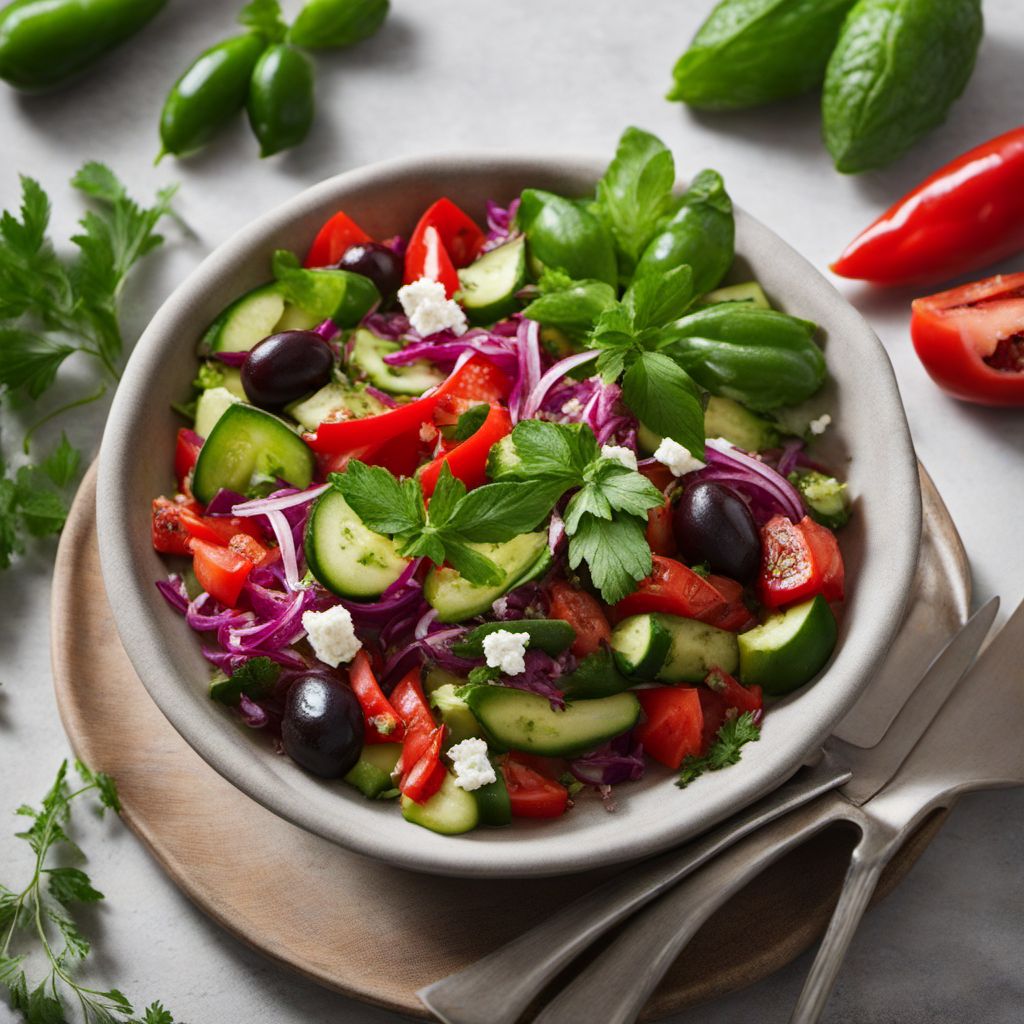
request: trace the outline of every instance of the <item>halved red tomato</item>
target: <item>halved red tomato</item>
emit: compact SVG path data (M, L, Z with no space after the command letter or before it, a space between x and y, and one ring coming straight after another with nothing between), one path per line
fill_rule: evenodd
M659 555L652 555L653 566L651 575L639 583L636 591L614 605L615 616L619 619L635 614L662 613L706 621L708 617L721 613L726 607L726 600L708 580L676 560Z
M262 540L263 535L258 526L248 517L203 516L193 509L185 509L181 516L182 527L191 536L208 542L226 546L235 535L242 533L247 534L257 540Z
M576 589L565 581L556 581L549 587L549 613L552 618L561 619L569 623L577 633L570 650L579 659L594 653L610 641L611 629L608 619L600 602L587 592Z
M177 433L174 460L174 469L179 491L183 493L190 493L189 486L189 477L198 459L199 452L203 443L203 438L192 430L180 427Z
M843 600L845 569L837 539L831 531L808 517L795 524L785 516L777 515L761 528L762 546L762 562L758 588L761 601L771 609L794 604L820 594L829 602Z
M696 688L676 686L635 690L635 695L643 708L644 718L634 730L634 735L649 756L672 769L677 770L687 756L697 756L701 753L704 721L699 693Z

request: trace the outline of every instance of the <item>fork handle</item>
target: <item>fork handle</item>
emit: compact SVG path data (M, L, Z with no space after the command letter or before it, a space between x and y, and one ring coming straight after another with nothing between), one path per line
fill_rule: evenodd
M692 937L722 904L779 857L835 821L851 821L861 827L864 815L841 797L831 792L775 823L767 826L719 856L633 919L627 928L543 1009L533 1024L579 1024L584 1021L600 1021L604 1024L630 1024L636 1019L654 989Z

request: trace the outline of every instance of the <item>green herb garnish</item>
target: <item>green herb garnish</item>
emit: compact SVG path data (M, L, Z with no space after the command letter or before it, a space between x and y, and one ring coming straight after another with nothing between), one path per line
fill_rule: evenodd
M741 749L746 743L756 741L760 738L760 726L755 722L753 714L748 711L726 721L718 731L715 740L707 753L701 757L689 756L683 761L679 778L675 784L680 788L684 788L707 771L716 771L739 762L741 758Z

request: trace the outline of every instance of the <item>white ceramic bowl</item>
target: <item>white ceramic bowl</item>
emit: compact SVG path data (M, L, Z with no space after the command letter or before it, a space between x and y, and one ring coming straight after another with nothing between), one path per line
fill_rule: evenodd
M264 215L215 250L165 302L136 346L116 397L103 440L98 487L99 540L106 586L124 646L149 693L177 730L210 765L255 800L300 826L365 855L428 873L474 876L521 876L569 873L650 855L694 836L782 783L823 740L853 703L899 627L915 569L920 530L920 502L915 455L890 362L869 326L816 269L759 222L736 210L738 266L732 279L757 278L779 308L820 323L831 380L819 400L835 419L824 446L829 459L848 466L849 491L856 498L856 515L842 535L849 591L835 657L819 679L769 708L761 741L745 748L741 764L702 778L682 792L673 786L671 773L654 766L640 783L621 786L616 813L608 813L596 799L584 799L563 818L446 838L405 822L393 803L370 802L341 782L325 782L307 774L233 719L207 696L209 666L200 655L198 638L167 605L153 584L167 572L149 540L149 501L169 487L177 419L170 404L186 395L195 371L195 345L205 327L228 302L268 278L269 256L276 247L304 251L323 219L342 207L375 238L409 232L425 206L446 194L482 220L486 198L507 202L528 185L578 196L590 192L606 161L576 158L480 155L406 159L355 170L327 180Z

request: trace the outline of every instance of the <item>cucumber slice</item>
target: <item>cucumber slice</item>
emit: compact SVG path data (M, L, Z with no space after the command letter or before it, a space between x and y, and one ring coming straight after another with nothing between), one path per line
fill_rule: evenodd
M272 414L246 404L235 402L224 411L206 438L196 464L192 484L193 494L204 505L222 488L246 494L260 478L280 477L292 486L302 489L310 485L315 467L313 453L287 423Z
M486 253L469 266L458 272L461 294L460 299L468 318L476 324L488 324L508 316L520 305L515 295L526 283L527 273L525 236L520 236Z
M665 664L672 641L670 634L654 615L634 615L620 622L612 632L611 645L617 665L624 674L652 680Z
M772 695L782 695L802 686L816 676L830 658L837 639L836 621L827 602L820 595L768 618L765 623L739 635L740 675L745 685L760 685L765 692Z
M535 753L546 756L572 756L592 749L632 728L639 717L640 705L633 693L625 692L603 698L574 701L563 710L553 710L548 699L539 695L503 686L485 685L468 689L465 699L487 735L497 747Z
M392 540L367 528L338 491L332 489L325 492L316 500L307 524L304 546L309 569L321 584L339 596L358 600L376 598L397 580L409 562L399 555Z
M496 781L470 792L477 803L480 819L480 824L497 827L505 826L511 823L512 818L510 798L501 767L495 766Z
M533 649L539 649L553 656L560 654L572 644L576 636L576 630L567 622L560 619L534 619L485 623L473 629L460 641L452 645L452 652L460 657L475 658L482 657L484 653L483 639L489 634L503 630L515 633L526 633L530 637L528 646Z
M441 383L446 378L428 362L420 361L404 366L391 366L384 362L384 355L402 349L399 343L378 337L369 330L359 329L353 333L349 366L365 375L373 385L392 394L409 395L420 395L427 389Z
M228 408L242 400L230 390L222 386L204 390L197 399L194 428L196 433L204 438L208 438L216 424Z
M344 781L352 785L370 799L379 798L395 788L391 776L401 754L401 744L384 743L364 746L358 762L344 777Z
M614 655L606 648L602 648L584 659L573 672L558 680L557 684L567 697L583 699L606 697L625 691L635 684L635 680L625 677L617 667Z
M423 679L424 692L428 695L443 687L450 684L456 689L466 684L467 679L449 671L433 666L427 670Z
M282 315L275 325L272 334L290 330L310 330L322 322L322 318L318 318L315 313L311 313L294 304L286 302Z
M753 281L719 288L705 294L700 301L700 306L708 306L722 303L733 302L747 303L759 308L770 309L771 307L766 295L758 282Z
M494 562L506 572L505 580L497 586L483 586L470 583L451 567L432 568L424 581L424 595L429 604L438 611L438 620L442 622L458 622L489 610L495 600L514 587L527 581L545 570L550 560L546 532L536 532L521 535L505 543L473 543L469 546Z
M464 684L463 679L456 683L447 683L432 691L428 698L430 705L439 711L442 721L447 727L445 742L446 748L469 738L480 737L483 732L468 705L456 692L457 687Z
M202 348L211 352L249 351L259 342L273 333L285 310L285 298L276 284L267 284L251 290L226 308L208 328L202 340Z
M705 412L705 436L713 438L722 437L736 446L748 451L759 452L778 446L780 439L778 430L771 422L749 410L740 403L726 397L710 396Z
M669 635L670 645L662 665L655 677L659 680L667 682L701 682L713 667L734 675L739 659L736 635L692 619L663 614L651 615ZM628 620L624 620L619 626L625 625Z
M810 516L816 521L834 530L843 527L850 519L850 503L846 489L847 485L835 478L814 470L798 470L789 474L789 479L798 489Z
M306 430L315 431L326 419L362 418L383 413L386 409L385 405L363 389L332 382L311 395L285 407L285 412L294 419Z
M448 773L438 791L424 803L420 804L403 795L401 801L402 814L406 820L442 835L455 835L470 831L479 824L480 816L477 800L472 793L456 787L454 776Z

